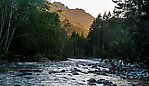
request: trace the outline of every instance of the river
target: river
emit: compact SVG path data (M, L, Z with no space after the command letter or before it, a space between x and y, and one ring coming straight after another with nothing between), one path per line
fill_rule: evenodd
M120 71L116 70L116 68L112 68L111 64L109 63L107 62L109 61L98 59L76 59L70 58L66 61L52 62L26 62L0 63L0 86L87 86L92 85L101 86L105 86L104 82L105 83L107 81L111 83L111 86L132 86L132 83L135 83L141 80L147 83L148 81L149 73L147 70L138 68L128 64L127 67L128 65L130 66L126 68L126 67L122 65L124 63L120 61L114 63L117 65L121 64L121 68L122 67ZM99 81L104 80L103 84ZM110 84L105 84L108 85Z

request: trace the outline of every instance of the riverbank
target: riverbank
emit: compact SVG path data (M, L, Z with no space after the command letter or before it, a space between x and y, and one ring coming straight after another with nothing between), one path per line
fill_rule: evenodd
M38 56L40 55L33 56L29 56L17 55L1 55L0 58L0 62L43 62L56 61L62 61L67 60L67 57L65 57L54 55L44 56L46 55L41 56L43 55Z

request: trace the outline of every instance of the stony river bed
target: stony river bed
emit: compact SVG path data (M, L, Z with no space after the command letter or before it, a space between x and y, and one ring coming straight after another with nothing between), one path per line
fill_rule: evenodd
M94 59L74 59L70 58L66 61L54 62L22 62L4 63L0 63L0 86L88 86L92 85L101 86L149 86L149 72L145 69L141 68L134 64L134 65L129 64L125 65L124 65L122 61L119 61L113 60L113 66L108 60Z

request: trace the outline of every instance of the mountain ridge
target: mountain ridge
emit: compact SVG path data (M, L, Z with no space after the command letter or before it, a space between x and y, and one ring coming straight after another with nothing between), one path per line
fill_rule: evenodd
M60 20L63 21L67 19L71 25L70 24L70 28L71 28L73 29L69 32L73 32L74 31L80 34L83 32L84 36L87 37L87 34L88 36L90 26L95 19L95 18L84 10L80 8L73 9L69 9L68 7L63 4L59 2L53 2L52 4L51 2L50 8L50 12L55 12L60 16Z

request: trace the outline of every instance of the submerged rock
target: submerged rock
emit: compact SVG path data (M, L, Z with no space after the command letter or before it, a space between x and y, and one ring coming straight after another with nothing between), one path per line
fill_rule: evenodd
M111 81L103 79L101 79L97 80L98 85L99 84L102 84L110 86L114 84L111 82Z
M73 71L81 72L81 70L76 68L74 68Z
M59 71L49 71L49 74L55 73L59 73Z
M88 84L91 85L96 85L96 80L94 78L90 78L88 81Z

